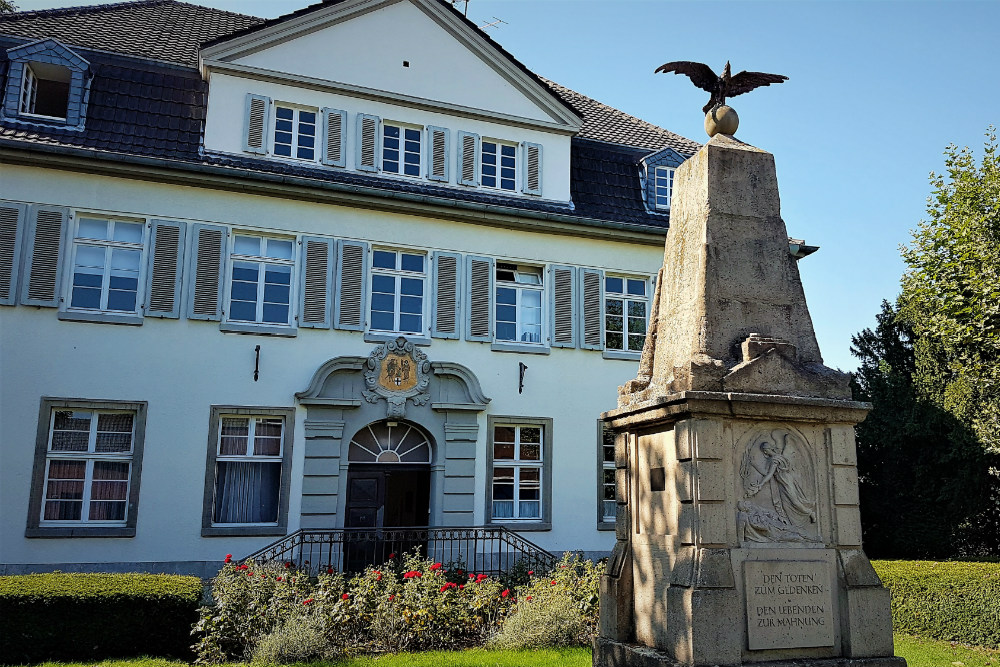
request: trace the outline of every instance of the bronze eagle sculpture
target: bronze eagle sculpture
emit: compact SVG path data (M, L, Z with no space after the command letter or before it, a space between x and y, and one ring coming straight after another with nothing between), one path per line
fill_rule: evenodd
M758 87L781 83L787 80L788 76L758 72L742 71L734 76L731 73L730 64L728 60L721 75L716 75L707 64L688 61L674 61L662 65L656 69L655 73L671 73L687 75L695 85L711 94L710 101L703 107L703 112L707 113L714 107L724 105L728 96L736 96L750 91Z

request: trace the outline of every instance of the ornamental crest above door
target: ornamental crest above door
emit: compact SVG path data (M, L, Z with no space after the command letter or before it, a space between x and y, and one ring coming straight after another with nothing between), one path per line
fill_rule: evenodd
M404 337L399 337L394 340L378 346L368 357L364 374L365 388L362 393L366 401L373 404L384 398L387 403L387 418L404 418L407 400L419 406L426 404L430 398L428 390L431 366L425 354Z

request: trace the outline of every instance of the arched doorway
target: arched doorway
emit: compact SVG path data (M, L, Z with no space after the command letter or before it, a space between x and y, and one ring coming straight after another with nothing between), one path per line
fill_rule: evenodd
M431 442L426 433L415 425L400 421L382 421L369 424L358 431L350 440L345 527L373 528L427 526L429 512Z

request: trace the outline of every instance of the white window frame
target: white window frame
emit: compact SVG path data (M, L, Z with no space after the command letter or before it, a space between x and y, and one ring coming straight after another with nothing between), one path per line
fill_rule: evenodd
M272 101L273 111L271 115L268 140L269 154L274 157L281 159L316 163L320 161L322 149L321 145L322 137L321 128L322 118L320 108L280 101ZM291 156L280 155L275 152L276 139L275 135L278 120L286 120L278 118L278 108L287 108L293 111L292 125ZM299 141L299 116L302 111L315 114L313 142L313 158L298 157Z
M377 334L429 335L429 267L430 257L428 253L406 249L375 246L370 254L370 269L368 279L368 315L367 319L369 332ZM375 276L385 276L392 277L394 281L393 330L378 329L373 326L374 318L372 314ZM418 279L422 282L421 309L421 326L419 331L402 330L400 326L401 314L402 278ZM402 254L419 256L423 258L423 273L418 273L402 269ZM396 254L396 269L375 267L375 252L391 252Z
M69 242L71 246L67 256L68 268L65 273L63 292L65 296L61 310L68 313L115 315L122 316L141 316L145 299L146 276L148 260L147 250L151 225L146 219L88 211L74 211L70 217L70 229ZM87 308L73 305L74 277L78 250L80 246L101 247L105 249L105 264L102 276L100 306L96 308ZM132 311L107 309L110 289L111 254L115 248L140 251L135 306ZM78 238L80 222L83 218L103 220L108 222L108 239ZM111 238L114 234L113 227L118 222L140 225L142 230L141 242L116 241Z
M18 115L35 119L57 121L65 123L68 119L69 111L69 104L67 100L66 114L62 116L53 116L34 112L37 102L38 83L39 78L32 68L32 62L24 62L22 78L21 95L19 99L19 110ZM72 81L72 71L68 66L57 64L51 64L52 67L60 67L68 71ZM31 98L26 100L26 93Z
M256 231L234 229L230 232L227 247L228 252L227 271L225 279L225 323L255 327L280 327L293 328L295 323L298 285L297 272L299 239L295 237L264 233ZM290 267L288 315L286 322L282 323L263 321L264 294L265 284L264 279L265 275L264 266L259 269L257 283L256 310L254 321L233 319L231 313L233 273L236 262L258 263L258 265L271 264ZM292 247L291 259L282 259L256 255L236 254L236 240L238 236L260 238L264 244L270 239L283 242L290 242ZM262 251L267 253L262 244Z
M425 147L424 142L425 129L423 126L392 121L382 120L378 146L379 172L409 178L423 178L424 160L423 152ZM385 150L386 130L389 127L397 128L400 132L399 141L398 157L396 161L399 167L397 171L392 171L384 169L385 161ZM406 164L405 157L408 152L405 149L405 130L417 131L418 148L415 154L418 160L416 164L417 174L405 174L405 168Z
M515 142L507 140L485 137L480 140L479 178L481 187L502 192L517 194L519 180L521 176L521 161L519 157L519 145ZM501 155L503 146L513 147L515 165L512 180L514 186L510 189L501 187ZM488 143L494 144L498 147L496 152L497 160L496 166L497 172L495 176L496 186L485 185L484 180L487 176L484 171L486 164L483 158L486 154L485 145Z
M540 522L545 518L546 488L545 464L546 456L546 426L541 423L535 424L498 421L491 424L490 440L491 474L489 482L491 486L491 497L490 518L491 522ZM536 516L520 517L521 469L538 469L538 512ZM513 428L515 435L513 459L496 459L495 454L495 432L496 428ZM513 493L513 500L497 501L495 492L497 468L514 468ZM539 432L539 455L537 460L521 458L521 431L525 428L537 428ZM496 517L496 502L513 502L513 512L511 517Z
M547 340L546 291L545 271L543 266L518 264L496 260L494 266L494 310L493 314L494 341L502 343L544 346ZM515 320L516 336L514 340L499 337L499 322L498 312L501 305L508 306L510 304L500 304L498 293L500 289L512 289L515 293ZM523 294L528 291L539 293L539 340L535 341L521 340L526 332L522 309ZM503 281L496 277L496 273L502 270L512 270L506 267L501 268L501 264L508 265L514 265L515 282ZM517 275L523 268L525 273L535 274L536 270L539 278L539 284L517 282Z
M286 418L280 415L254 414L255 415L233 414L222 412L219 416L216 436L214 469L214 477L217 483L219 471L219 464L224 462L275 463L280 465L278 477L277 502L275 522L231 522L227 523L214 521L217 499L217 485L213 491L211 513L213 527L268 526L277 526L281 518L281 488L284 472L285 437L288 426ZM226 419L248 420L247 449L245 454L238 455L221 453L223 443L222 427ZM257 425L260 420L277 421L281 423L281 431L278 436L279 450L278 455L258 455L253 453Z
M616 486L617 486L614 436L604 425L603 421L598 420L597 424L598 464L598 529L604 530L613 529L617 518L617 505ZM611 514L607 512L606 503L610 501L606 497L609 486L611 490ZM610 470L611 476L611 481L607 481L607 474ZM610 448L610 461L607 455ZM610 439L610 444L606 441Z
M52 407L49 414L48 434L41 493L41 505L39 519L39 528L82 526L95 527L125 527L129 519L133 476L134 456L136 449L136 428L140 418L136 410ZM86 463L81 511L81 518L76 520L53 520L45 519L45 510L48 499L51 463L55 460L66 461L82 461ZM126 486L124 500L114 502L122 502L125 506L125 516L120 520L94 520L90 518L94 465L98 462L128 463L128 470L125 482ZM66 451L56 451L52 449L56 413L61 411L78 412L88 412L92 414L89 430L87 451L82 452ZM96 452L96 440L98 423L100 414L131 414L133 418L129 452Z
M651 303L649 279L644 277L610 274L604 274L604 297L602 326L604 330L605 350L622 353L641 354L642 346L637 349L629 348L628 313L628 306L630 302L643 303L644 307L645 329L643 335L643 344L649 330L650 305ZM608 319L613 317L620 318L622 322L622 347L613 347L608 340L608 334L620 333L607 329ZM643 284L644 296L628 294L628 281L635 281ZM620 301L622 305L622 315L610 315L607 305L610 300ZM615 279L622 280L622 292L612 292L608 290L607 284L609 279Z
M675 168L666 166L655 166L653 169L653 177L651 186L653 189L653 198L655 209L669 211L672 194L673 181L675 174ZM661 189L665 190L666 203L661 205L659 201Z

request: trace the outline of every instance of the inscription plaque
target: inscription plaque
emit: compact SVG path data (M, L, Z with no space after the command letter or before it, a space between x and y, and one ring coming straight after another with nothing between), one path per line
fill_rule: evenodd
M832 646L834 642L833 598L829 563L821 561L758 561L744 563L749 650L766 649L821 647Z

